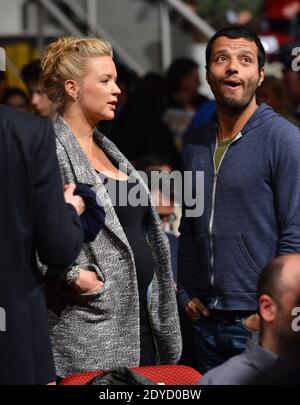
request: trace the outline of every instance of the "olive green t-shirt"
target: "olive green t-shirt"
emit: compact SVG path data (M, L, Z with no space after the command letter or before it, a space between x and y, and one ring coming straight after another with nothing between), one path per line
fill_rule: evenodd
M223 142L218 142L218 145L214 155L214 166L216 173L219 169L220 163L222 159L222 158L230 144L232 143L234 139L231 138Z

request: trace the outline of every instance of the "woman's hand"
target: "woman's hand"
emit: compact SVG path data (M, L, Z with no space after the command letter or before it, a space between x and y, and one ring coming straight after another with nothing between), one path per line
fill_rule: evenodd
M87 271L83 269L80 269L80 274L78 278L72 283L72 286L77 292L82 293L86 293L93 292L103 287L104 285L103 281L100 280L97 274L93 271Z

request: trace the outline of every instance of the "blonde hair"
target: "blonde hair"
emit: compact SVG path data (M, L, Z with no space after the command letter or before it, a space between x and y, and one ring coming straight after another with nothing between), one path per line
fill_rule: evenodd
M87 70L87 62L91 57L100 56L108 56L113 57L112 47L109 43L100 39L92 38L61 37L47 47L41 61L42 69L41 85L48 97L53 103L56 111L63 112L65 106L70 96L65 92L65 82L68 80L76 80L80 81L85 75Z

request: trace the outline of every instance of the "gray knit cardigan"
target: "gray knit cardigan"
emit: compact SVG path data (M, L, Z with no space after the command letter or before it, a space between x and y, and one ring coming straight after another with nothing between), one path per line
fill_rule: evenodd
M62 377L85 370L108 369L121 366L134 367L139 365L140 349L139 324L139 303L136 270L132 251L107 192L100 178L92 168L87 157L62 117L58 116L54 126L57 139L57 155L64 183L74 182L91 185L106 212L105 225L93 242L84 244L76 263L66 277L69 282L77 276L79 268L95 271L104 282L104 287L91 293L79 293L67 286L58 292L52 291L48 299L50 334L52 342L57 374ZM155 264L154 275L150 290L149 315L160 364L173 364L179 361L182 347L174 284L172 280L168 240L161 229L159 217L153 205L149 191L142 178L112 142L97 130L94 131L94 139L112 162L117 166L121 164L130 176L136 180L147 192L149 205L146 234Z

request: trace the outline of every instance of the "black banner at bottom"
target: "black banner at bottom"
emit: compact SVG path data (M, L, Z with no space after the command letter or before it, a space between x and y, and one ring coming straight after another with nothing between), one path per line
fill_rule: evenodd
M241 404L244 400L251 401L257 401L266 395L269 402L273 399L277 401L286 401L288 398L299 397L300 391L300 386L191 386L160 386L156 387L150 386L125 386L120 386L14 386L0 386L0 395L3 399L8 398L13 402L20 399L23 401L38 399L55 405L53 401L58 400L77 402L90 402L95 403L101 401L116 401L126 404L134 404L149 400L162 401L179 401L205 403L212 403L216 401L235 403Z

